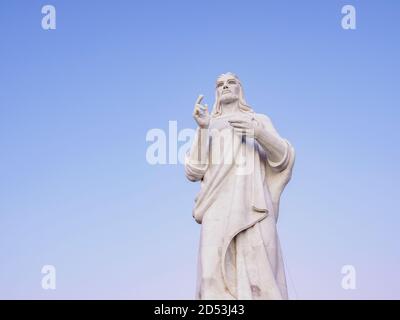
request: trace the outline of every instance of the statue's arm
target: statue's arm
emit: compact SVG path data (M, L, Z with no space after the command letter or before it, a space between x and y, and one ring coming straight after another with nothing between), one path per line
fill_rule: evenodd
M204 176L206 172L208 167L209 143L209 133L207 128L202 129L198 126L191 148L186 155L185 160L185 173L187 178L191 181L196 181L201 180Z
M288 142L280 136L274 127L270 119L266 115L262 115L258 124L255 128L255 137L258 142L263 148L267 152L268 161L271 166L280 170L283 170L286 166L289 156L289 151L290 147Z

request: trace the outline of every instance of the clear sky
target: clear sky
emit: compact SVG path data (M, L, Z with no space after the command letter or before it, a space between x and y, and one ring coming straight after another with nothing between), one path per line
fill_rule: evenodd
M209 106L213 104L215 79L220 73L232 71L241 77L248 103L258 112L269 116L282 136L288 139L296 149L297 157L292 180L283 194L278 226L286 264L290 297L296 299L400 298L399 172L400 68L400 2L395 0L305 1L101 1L53 0L45 1L1 0L0 8L0 298L57 299L63 298L190 299L194 297L198 246L200 226L192 219L193 200L200 185L186 181L182 164L150 165L146 160L146 134L153 127L168 131L168 121L177 121L178 129L196 128L191 113L198 94L203 93ZM56 7L56 30L43 30L41 7L50 3ZM342 265L353 265L356 271L356 290L345 290L341 287ZM356 9L356 30L343 30L341 7L351 3ZM43 264L56 267L56 290L44 290L41 286Z

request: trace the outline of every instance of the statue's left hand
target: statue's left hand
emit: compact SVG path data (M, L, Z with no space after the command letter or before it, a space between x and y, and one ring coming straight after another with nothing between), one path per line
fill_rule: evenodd
M238 129L238 130L248 134L253 134L256 139L261 129L260 125L258 123L254 118L250 120L251 119L247 120L245 119L242 118L238 119L233 119L228 121L230 125L234 128Z

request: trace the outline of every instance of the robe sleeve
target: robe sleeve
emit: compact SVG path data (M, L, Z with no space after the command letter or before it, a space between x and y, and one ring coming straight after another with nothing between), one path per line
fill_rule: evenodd
M278 220L279 214L279 207L280 197L285 187L290 180L292 175L292 170L294 165L295 159L295 151L293 147L288 140L281 138L268 117L264 115L258 115L257 120L261 123L263 127L271 133L276 135L285 141L287 147L283 158L278 162L273 162L268 159L265 161L266 175L266 183L271 194L271 198L273 206L276 221Z
M289 157L290 143L285 139L284 138L285 144L286 146L284 155L282 159L278 162L274 162L267 158L267 159L269 166L275 170L280 172L287 168L289 161Z
M277 138L284 141L286 146L285 150L284 155L280 161L276 162L272 162L267 156L267 160L270 167L275 171L280 172L287 168L290 159L291 147L290 143L285 139L281 138L279 134L273 125L271 119L265 115L259 114L258 113L257 117L262 126L268 133L269 134L273 134Z
M193 142L191 149L186 153L185 158L185 174L188 179L193 182L197 181L202 180L207 170L208 166L208 153L205 149L205 161L200 161L198 158L199 151L200 146L198 145L200 130L197 130ZM208 138L208 134L205 138L208 140L205 144L207 150L209 145Z

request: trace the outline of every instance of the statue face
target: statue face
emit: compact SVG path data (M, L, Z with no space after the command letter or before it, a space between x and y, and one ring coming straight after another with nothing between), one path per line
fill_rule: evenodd
M239 82L233 75L229 74L223 74L223 75L219 77L217 81L216 88L219 99L222 104L231 103L239 99L240 90L240 86Z

